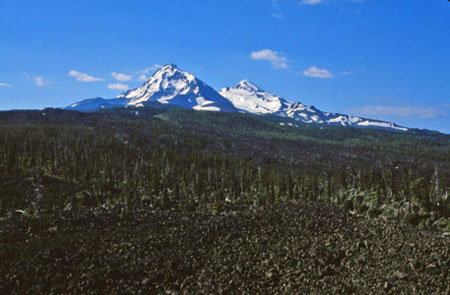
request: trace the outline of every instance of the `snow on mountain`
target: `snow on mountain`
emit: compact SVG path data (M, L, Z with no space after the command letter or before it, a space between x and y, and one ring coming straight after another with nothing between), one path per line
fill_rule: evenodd
M279 116L291 118L297 121L308 123L323 123L331 125L354 126L364 127L385 128L396 130L405 131L409 129L397 125L393 123L356 117L354 116L327 112L323 112L312 106L307 106L299 102L290 102L274 94L263 90L253 83L247 80L243 80L233 87L228 87L221 89L219 93L231 101L235 107L249 113L260 114L273 114Z
M409 129L390 122L375 120L348 115L336 113L323 112L325 119L325 123L333 125L350 126L364 127L381 128L385 128L400 131L406 131Z
M299 102L287 102L288 107L275 114L279 116L292 118L292 119L306 123L327 123L327 118L324 113L317 109L313 106L307 106Z
M266 91L265 91L253 83L247 80L243 80L233 87L228 87L221 89L220 94L230 100L236 108L243 110L250 113L259 114L272 114L290 118L307 123L323 123L327 120L320 111L313 107L309 107L304 105L299 102L291 102L287 101L281 97Z
M94 98L81 101L70 105L66 109L88 112L96 111L102 109L132 106L136 107L147 106L153 106L160 103L165 105L198 110L234 112L243 112L261 115L272 114L278 116L290 118L300 122L309 123L317 123L333 125L381 128L402 131L407 131L408 129L389 122L374 120L336 113L323 112L312 106L307 106L299 102L290 102L281 97L264 90L248 80L243 80L233 87L227 87L217 91L191 74L180 70L175 65L169 64L155 72L153 76L140 87L121 94L115 99Z
M263 90L253 83L247 80L243 80L233 87L228 87L221 89L220 94L230 100L236 108L241 109L247 112L257 114L272 114L284 117L288 117L300 121L307 123L324 123L326 119L322 112L313 107L306 106L299 102L291 102L287 101L281 97Z
M226 99L211 87L198 79L192 74L179 70L175 65L166 65L155 73L148 81L144 83L142 87L130 90L118 96L118 98L128 99L127 105L132 106L145 106L147 102L156 101L163 104L173 104L185 108L191 108L195 110L221 111L230 112L234 112L238 111L229 100Z
M265 91L258 87L258 86L247 80L243 80L234 87L229 87L221 89L219 93L224 97L230 100L236 108L252 113L259 114L272 114L285 107L285 100L280 97Z

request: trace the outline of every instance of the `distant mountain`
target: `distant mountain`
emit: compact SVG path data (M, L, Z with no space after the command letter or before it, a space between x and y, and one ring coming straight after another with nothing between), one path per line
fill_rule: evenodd
M220 94L231 101L236 108L250 113L259 114L274 114L290 105L285 100L278 96L263 90L253 83L247 80L243 80L233 87L227 87L220 90Z
M95 98L92 98L83 100L72 104L66 107L65 109L70 110L75 110L83 112L89 112L96 111L102 109L108 109L112 108L123 107L127 104L128 100L126 99L106 99L99 97Z
M173 104L185 108L190 108L197 110L217 111L234 112L238 111L229 100L226 99L211 87L191 74L180 70L174 65L166 65L155 73L148 81L144 83L142 87L130 90L118 96L119 99L128 99L127 105L136 106L145 106L147 102L156 101L163 104Z
M312 106L306 106L299 102L290 102L281 97L264 90L248 80L243 80L233 87L227 87L217 91L191 74L180 70L174 64L169 64L156 71L153 76L140 87L121 94L115 99L94 98L81 101L70 105L65 109L89 112L105 109L131 106L136 107L148 106L157 104L170 105L197 110L232 112L242 112L260 115L270 114L289 118L306 123L316 123L334 125L363 127L380 128L401 131L407 131L408 129L389 122L374 120L336 113L324 112Z
M264 90L255 84L247 80L243 80L233 87L228 87L221 89L219 93L231 101L234 105L236 107L247 112L257 114L272 114L284 117L288 117L300 121L307 123L322 123L326 122L326 118L322 112L313 107L306 106L299 102L289 102L281 97Z
M323 112L312 106L308 107L299 102L291 102L286 100L279 96L263 90L255 84L247 80L243 80L233 87L228 87L221 89L219 93L231 101L235 107L250 113L259 114L271 114L289 118L306 123L324 123L332 125L353 126L363 127L384 128L403 131L409 130L390 122L368 119L347 115L335 113Z

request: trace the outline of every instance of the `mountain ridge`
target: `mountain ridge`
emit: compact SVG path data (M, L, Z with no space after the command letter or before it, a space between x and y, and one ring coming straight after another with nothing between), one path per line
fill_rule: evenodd
M313 106L307 106L299 102L289 101L277 95L264 90L253 82L244 79L232 87L226 87L217 92L213 88L190 73L182 71L175 64L167 64L155 72L142 86L125 92L112 99L96 98L84 100L70 105L65 109L89 112L112 108L133 106L134 107L142 107L154 103L177 106L183 108L206 111L237 112L251 113L257 115L272 115L289 118L304 123L314 123L330 125L353 126L364 128L377 128L401 131L408 131L406 127L400 126L392 122L370 119L349 115L322 111Z

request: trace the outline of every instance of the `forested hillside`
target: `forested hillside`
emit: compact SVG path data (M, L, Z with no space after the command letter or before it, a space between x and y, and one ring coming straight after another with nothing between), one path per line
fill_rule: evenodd
M287 200L309 200L333 203L355 212L372 216L384 215L426 227L449 228L450 200L448 196L450 169L450 136L435 132L415 130L403 133L369 129L347 128L309 124L300 124L292 120L273 116L257 116L235 113L221 113L159 108L128 108L107 110L89 114L53 109L38 111L12 111L0 113L0 178L0 213L4 215L19 209L31 215L43 212L92 208L119 208L125 213L146 207L188 211L216 212L268 205Z
M0 294L40 293L45 294L184 294L350 294L448 294L450 264L448 232L450 228L450 136L432 132L413 130L405 133L298 123L285 118L234 113L213 113L156 107L113 109L90 114L52 109L37 111L9 111L0 113L0 274Z

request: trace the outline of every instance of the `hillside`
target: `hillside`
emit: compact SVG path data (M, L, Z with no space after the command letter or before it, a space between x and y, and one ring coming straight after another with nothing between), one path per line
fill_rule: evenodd
M448 263L449 240L441 231L450 231L450 199L448 195L450 174L450 136L434 132L415 130L404 132L309 124L278 116L193 111L156 104L151 107L111 108L89 114L57 109L0 112L0 257L4 263L0 267L0 291L14 295L26 292L98 292L117 293L121 290L157 292L182 290L196 290L207 293L213 290L255 292L282 290L285 295L294 292L354 292L362 294L392 293L407 294L414 289L429 293L444 293ZM111 261L110 250L116 253Z
M378 214L384 205L406 206L414 212L415 222L430 217L430 212L438 212L433 221L446 216L450 169L450 141L448 135L416 130L401 133L369 129L301 124L293 120L276 116L259 116L237 113L198 112L190 110L159 108L126 108L105 110L95 113L82 113L53 109L38 111L13 111L0 113L0 123L3 127L0 134L2 164L1 168L3 197L1 213L13 209L24 209L34 187L47 183L44 187L48 199L56 198L62 207L77 200L82 195L89 196L95 204L125 202L139 203L143 199L149 199L155 205L164 206L169 191L175 203L181 194L191 201L193 207L202 207L216 201L212 195L219 195L241 204L249 204L295 198L333 199L350 197L366 198L370 209ZM377 195L377 208L373 207L371 195ZM61 196L57 190L65 187L69 188Z

